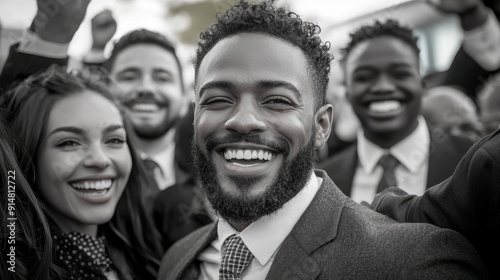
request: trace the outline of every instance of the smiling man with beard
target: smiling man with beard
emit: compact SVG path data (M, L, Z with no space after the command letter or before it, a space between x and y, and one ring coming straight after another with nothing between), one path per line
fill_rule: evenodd
M194 131L193 150L197 172L209 201L219 216L216 222L199 229L174 244L163 257L158 279L386 279L418 279L485 278L484 270L477 254L464 238L455 232L421 224L400 224L354 202L343 194L323 171L314 169L315 151L325 143L330 133L333 112L332 105L324 103L331 60L328 43L321 42L318 26L301 20L299 16L275 5L273 1L254 3L239 1L224 14L202 35L195 61L195 74Z
M184 106L184 86L182 76L182 69L173 44L162 35L158 33L144 29L132 30L120 38L114 45L110 56L103 66L108 69L117 89L117 95L131 119L134 129L139 137L138 141L139 149L143 154L143 158L155 163L157 166L146 166L152 170L159 189L164 189L175 184L175 168L174 163L176 123L181 116L181 110Z

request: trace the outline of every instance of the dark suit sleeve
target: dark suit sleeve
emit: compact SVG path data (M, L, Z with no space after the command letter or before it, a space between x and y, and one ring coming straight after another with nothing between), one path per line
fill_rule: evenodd
M378 195L372 204L372 208L401 222L424 222L455 230L462 234L472 243L483 258L487 267L492 268L500 262L500 205L500 129L482 139L471 148L458 165L452 177L426 191L423 196L410 196L399 190L389 189ZM500 276L500 270L496 276Z
M10 47L9 55L5 63L0 76L0 96L8 90L8 89L29 76L42 70L47 69L51 64L56 64L63 66L67 66L68 61L68 57L57 59L59 58L51 58L16 51L19 44L15 44Z
M457 87L476 102L479 86L483 84L493 72L488 71L484 69L472 58L461 47L455 56L444 78L444 85Z
M449 229L437 229L427 234L412 246L412 250L407 253L407 258L400 270L397 279L489 279L487 272L477 253L467 240L461 235Z

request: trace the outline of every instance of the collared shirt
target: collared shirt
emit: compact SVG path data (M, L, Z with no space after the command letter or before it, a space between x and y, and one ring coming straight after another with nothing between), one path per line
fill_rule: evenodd
M464 39L463 43L464 51L468 54L485 70L492 71L500 68L500 24L492 10L488 8L488 16L486 22L480 26L464 33Z
M244 271L241 279L248 280L258 280L265 279L272 265L276 254L282 243L310 204L317 192L323 180L317 177L313 171L305 187L293 198L289 201L279 210L275 213L261 218L247 227L241 232L236 231L228 222L220 218L217 225L218 237L197 257L201 262L199 280L219 280L219 269L222 257L223 247L224 241L230 236L234 234L239 235L254 257L249 265Z
M388 150L382 148L366 139L362 131L359 131L358 136L357 148L358 156L358 164L353 181L351 196L353 200L359 203L363 201L371 203L375 196L378 183L382 177L383 169L378 163L381 157L388 152L392 154L400 163L395 170L395 176L397 181L398 187L410 194L421 195L425 192L427 183L430 142L430 137L427 125L423 117L419 115L417 128L404 139L392 147Z
M174 163L175 159L175 141L176 129L171 127L167 133L164 141L168 143L164 150L151 156L141 153L143 159L149 159L154 161L159 165L159 169L154 170L155 180L160 190L163 190L175 184L175 167Z

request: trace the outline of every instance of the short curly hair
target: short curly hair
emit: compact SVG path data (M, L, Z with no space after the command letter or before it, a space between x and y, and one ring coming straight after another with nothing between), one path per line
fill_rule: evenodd
M391 36L401 40L409 45L415 52L418 58L420 51L418 44L418 39L413 33L412 29L400 25L398 21L393 19L389 19L382 23L378 20L372 25L366 25L361 27L354 32L350 34L351 41L347 45L345 48L341 49L342 56L341 59L341 63L344 64L352 50L359 44L363 42L383 36Z
M284 40L301 49L304 53L307 59L315 88L316 94L315 102L317 109L325 103L326 90L329 79L330 65L334 55L329 53L330 46L330 42L323 42L318 35L321 31L319 26L309 22L303 21L300 16L281 7L276 7L273 0L269 0L258 3L251 3L241 0L233 5L225 14L218 14L216 21L205 31L200 34L201 41L199 42L194 61L195 77L197 77L200 65L203 59L210 50L221 40L235 34L247 32L267 34Z

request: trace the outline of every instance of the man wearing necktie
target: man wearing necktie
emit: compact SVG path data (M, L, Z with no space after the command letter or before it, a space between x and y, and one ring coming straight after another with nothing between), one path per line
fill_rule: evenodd
M325 170L339 188L356 202L371 202L387 183L387 175L392 175L392 186L397 186L409 193L420 195L428 188L442 181L451 175L457 164L473 143L470 139L445 133L442 129L430 127L421 114L421 102L424 86L420 75L419 52L417 40L411 29L402 26L396 21L390 19L384 22L379 22L359 28L351 36L351 40L343 50L343 56L341 62L345 77L347 96L362 126L357 135L357 142L317 166ZM391 154L391 170L387 171L386 154Z
M485 278L485 272L477 254L464 238L455 232L421 224L399 224L353 201L340 191L325 172L313 168L316 152L326 141L330 133L333 112L332 105L324 102L332 56L329 53L329 45L320 41L318 26L301 20L298 15L278 6L272 1L253 3L239 1L224 14L220 15L214 24L202 34L195 62L195 86L193 151L197 173L208 200L218 215L218 220L195 231L171 246L162 260L158 279L208 280L237 279L251 280L260 279L448 279L464 277L479 279Z

